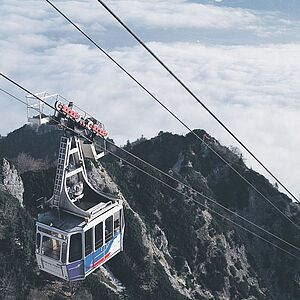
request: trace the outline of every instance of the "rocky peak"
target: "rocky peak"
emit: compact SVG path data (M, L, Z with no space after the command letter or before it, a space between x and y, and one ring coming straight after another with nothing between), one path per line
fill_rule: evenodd
M19 200L20 204L23 205L23 198L24 188L22 180L17 171L14 165L4 158L0 161L0 189L7 191L10 194Z
M295 245L299 245L299 232L276 213L259 195L244 182L210 150L207 144L211 147L237 169L277 206L285 212L300 226L300 207L276 189L263 177L246 166L241 155L237 150L223 146L215 139L202 130L195 130L197 134L205 139L206 143L201 143L192 133L185 136L162 132L151 140L141 139L136 143L127 143L126 149L200 192L200 195L181 184L176 183L149 168L144 168L160 180L167 182L187 197L180 195L125 163L125 159L143 168L145 167L115 149L122 158L117 160L108 154L97 167L92 162L87 162L89 181L95 188L108 193L112 193L124 199L125 226L124 251L116 256L83 282L70 284L58 281L59 285L49 284L49 275L38 275L38 279L27 284L28 299L36 299L40 293L48 296L52 286L53 299L70 299L69 295L74 295L73 299L168 299L183 300L194 299L300 299L299 261L227 222L226 218L245 226L248 225L219 208L213 203L203 199L202 195L209 197ZM55 173L54 169L25 172L22 176L25 188L24 201L26 208L21 211L28 211L28 207L36 205L34 199L51 194L54 182ZM3 139L3 145L23 145L6 148L15 150L14 158L24 151L24 144L19 141L25 135L17 132L13 136ZM6 160L0 166L0 174L5 173L6 182L14 182L14 186L18 186L18 175L12 165ZM54 132L30 136L26 130L26 142L32 145L34 140L36 144L41 145L39 138L49 145L49 138ZM49 148L46 152L39 151L39 156L34 156L35 147L29 154L34 157L43 158L52 155L54 150ZM23 240L34 241L34 235L26 236ZM19 287L18 293L24 300L24 291ZM269 240L279 246L286 247L274 240ZM25 271L27 266L19 264ZM248 227L251 231L256 228ZM13 138L13 143L9 142Z

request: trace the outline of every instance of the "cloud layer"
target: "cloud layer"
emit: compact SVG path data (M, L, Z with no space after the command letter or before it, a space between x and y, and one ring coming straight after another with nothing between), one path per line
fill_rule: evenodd
M281 32L288 28L292 40L294 26L298 26L296 20L279 19L276 24L275 13L265 13L239 9L230 9L189 3L177 0L171 5L165 1L156 1L151 10L150 1L109 1L111 6L140 32L145 33L148 44L192 89L271 169L299 195L296 165L300 163L300 159L296 149L300 147L299 129L300 63L300 45L295 34L295 42L283 42ZM187 132L132 82L95 49L91 46L44 3L33 1L4 0L1 5L0 22L0 70L34 92L47 91L61 94L91 112L105 124L115 141L122 144L128 139L133 140L142 135L152 137L162 130L183 133ZM116 58L147 87L193 128L203 128L226 144L235 144L201 107L193 100L139 47L128 44L126 34L120 32L96 2L84 1L54 1L98 41L107 46L111 55ZM208 28L231 35L231 41L237 29L252 32L253 36L271 31L269 25L274 24L276 40L271 43L229 45L181 40L176 35L173 41L161 41L159 32L166 28L181 27L191 33L202 28ZM1 109L0 133L4 134L25 122L25 109L0 93ZM1 79L0 86L10 91L24 99L24 94ZM111 41L113 33L121 37L118 41ZM249 157L248 165L258 168ZM149 28L154 31L149 35Z

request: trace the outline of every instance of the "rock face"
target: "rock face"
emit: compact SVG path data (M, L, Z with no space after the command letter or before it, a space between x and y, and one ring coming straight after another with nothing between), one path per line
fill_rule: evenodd
M125 251L119 254L83 282L68 284L44 273L40 274L31 265L32 281L18 279L21 285L16 285L15 298L24 299L24 295L28 295L28 299L156 299L249 299L300 299L300 271L299 259L293 256L300 256L296 250L275 239L221 208L217 204L228 208L296 246L300 246L299 231L276 211L259 195L212 153L205 144L200 143L193 135L180 136L161 132L158 137L148 140L144 139L125 146L128 150L193 188L192 190L135 161L120 151L116 152L122 157L122 162L111 156L105 157L97 168L91 162L87 162L89 181L97 188L124 198L126 228L124 244ZM224 147L202 130L196 130L198 135L205 135L207 142L282 211L300 227L300 208L287 197L276 189L262 176L247 167L239 153ZM37 172L29 172L22 174L25 188L24 199L25 210L29 210L33 217L35 213L33 200L52 192L55 170L50 169ZM155 177L170 184L175 190L170 189L127 164L127 160L145 169ZM253 233L289 252L290 255L253 235ZM247 229L247 231L226 220L230 220ZM32 250L31 256L34 263L34 248L27 247ZM0 253L3 258L9 257L9 253ZM33 230L31 237L27 236L26 240L34 240ZM33 135L32 140L42 138ZM202 196L210 197L213 202Z
M18 199L21 205L23 204L23 198L24 188L22 180L17 171L15 167L5 159L2 159L0 163L0 187L1 189L6 191L13 196Z
M141 231L143 238L148 237L147 247L153 255L152 265L156 270L160 268L160 276L165 279L164 286L166 290L169 283L171 289L178 292L176 297L188 299L296 299L300 298L299 272L300 268L299 261L242 229L227 222L220 214L281 247L297 255L298 253L241 220L229 214L214 203L206 200L189 189L148 168L146 169L155 177L166 181L180 192L184 193L186 197L171 191L159 183L127 165L107 160L104 164L132 208L144 224L146 231ZM126 148L131 152L163 170L217 202L299 247L299 231L279 214L259 195L254 191L226 165L190 134L186 136L179 136L166 133L154 138ZM208 142L211 147L225 158L246 178L251 182L267 197L299 226L300 216L299 205L293 204L288 197L280 193L262 176L246 167L240 154L220 145L214 138L209 137ZM150 291L145 299L162 298L159 283L162 279L156 278L154 270L149 282L156 282L148 287ZM133 236L128 227L126 243L138 243L139 236ZM118 272L117 262L121 264L121 255L114 262L112 270ZM131 255L131 249L127 247L123 256ZM201 136L207 133L199 130L197 134ZM122 156L126 159L133 162L128 156ZM173 294L167 299L175 299ZM136 220L134 231L138 228ZM129 222L134 222L130 217ZM127 269L132 268L128 264ZM219 214L213 213L212 209Z

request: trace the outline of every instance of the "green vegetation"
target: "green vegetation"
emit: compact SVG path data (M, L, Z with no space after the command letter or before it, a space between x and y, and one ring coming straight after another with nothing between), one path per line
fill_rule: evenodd
M24 299L24 297L32 286L32 283L38 283L38 279L35 272L37 268L34 257L35 229L33 219L26 210L21 207L17 199L14 198L5 192L0 192L0 268L0 289L3 299Z

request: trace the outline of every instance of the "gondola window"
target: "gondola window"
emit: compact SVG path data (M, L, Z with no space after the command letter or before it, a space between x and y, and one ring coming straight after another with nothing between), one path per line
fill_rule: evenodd
M95 250L99 249L103 244L103 224L102 222L97 225L96 224L95 231Z
M109 241L112 238L113 234L113 216L111 216L105 220L105 240L106 244L108 240Z
M85 256L88 256L92 251L92 240L93 228L90 228L89 230L85 232Z
M69 258L69 262L73 262L81 259L82 257L82 237L81 233L75 233L77 234L73 234L70 239L70 249Z
M47 256L53 259L58 260L60 259L60 244L59 240L54 239L46 236L43 236L42 241L42 251L43 255Z

